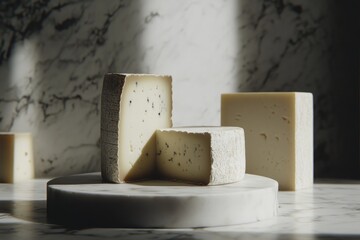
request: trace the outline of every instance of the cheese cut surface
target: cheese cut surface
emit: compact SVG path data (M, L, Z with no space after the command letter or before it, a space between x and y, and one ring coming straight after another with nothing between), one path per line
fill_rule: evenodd
M134 181L153 177L155 168L156 149L155 134L155 129L172 127L172 101L171 76L163 76L139 74L107 74L104 78L102 94L101 113L101 162L102 176L105 181L118 183L128 181Z
M181 128L161 129L156 132L157 154L157 161L156 163L158 174L167 179L205 185L225 184L239 181L244 177L245 171L245 149L244 132L242 128L234 127L179 127Z
M0 133L0 182L7 183L12 183L30 179L34 178L34 161L33 152L32 137L30 133Z
M246 147L247 173L256 174L269 177L278 181L280 190L294 190L313 186L313 102L311 93L287 92L282 93L245 93L223 94L221 100L221 126L238 126L244 128L246 139Z

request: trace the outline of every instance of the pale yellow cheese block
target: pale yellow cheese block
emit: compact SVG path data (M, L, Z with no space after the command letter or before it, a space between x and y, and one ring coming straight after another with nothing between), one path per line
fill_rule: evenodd
M313 98L311 93L290 92L264 93L244 93L222 94L221 99L221 126L238 126L244 128L246 145L246 172L272 178L278 181L280 190L294 190L311 187L313 183Z
M30 133L0 133L0 182L5 183L13 183L22 181L34 178L34 163L33 148L32 137Z
M119 183L135 181L154 177L156 153L155 130L161 128L167 128L172 127L172 81L171 76L163 76L144 74L106 74L104 78L101 100L101 169L103 181Z
M156 131L157 153L157 157L156 164L158 176L166 179L202 185L214 185L231 183L240 181L245 176L245 147L244 132L242 128L234 127L177 127L175 128L161 129Z

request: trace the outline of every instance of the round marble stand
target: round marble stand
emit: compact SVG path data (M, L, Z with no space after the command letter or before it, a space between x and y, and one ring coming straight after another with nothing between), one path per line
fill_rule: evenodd
M47 182L47 209L49 222L71 226L116 227L163 228L184 228L209 227L239 224L253 222L276 216L278 206L277 197L278 185L276 181L268 178L247 174L243 180L237 183L215 186L197 186L174 182L157 180L132 183L118 184L103 183L100 173L90 173L58 178Z

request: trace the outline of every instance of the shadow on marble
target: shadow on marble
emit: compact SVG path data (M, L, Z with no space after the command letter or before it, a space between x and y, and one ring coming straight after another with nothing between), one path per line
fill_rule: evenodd
M177 186L190 186L188 187L194 186L198 186L200 185L190 184L189 184L181 182L171 181L167 179L155 179L153 180L142 181L136 182L132 182L132 184L142 186L153 186L160 187Z
M360 184L360 180L343 179L333 179L323 178L319 178L314 180L314 183L319 184L351 184L358 185Z
M34 223L47 223L46 201L44 200L19 200L15 201L7 200L1 200L0 203L0 213L4 213L8 214L13 217L18 219L23 220Z
M92 184L102 184L104 183L101 177L101 175L97 174L95 175L91 173L86 174L76 175L71 176L61 177L50 180L47 184L58 185L71 185ZM142 186L160 186L158 187L165 186L199 186L197 185L190 184L179 182L173 181L169 181L165 179L158 178L151 180L142 180L131 182L131 184ZM166 180L166 184L164 186L164 181L162 180ZM113 184L111 183L105 183L108 184ZM119 184L117 183L112 183L115 184Z
M103 179L102 181L101 175L87 174L84 174L80 175L75 175L63 177L55 178L47 182L47 184L58 185L56 184L66 185L70 185L74 184L78 185L85 184L103 184ZM80 177L82 176L87 176L85 177Z

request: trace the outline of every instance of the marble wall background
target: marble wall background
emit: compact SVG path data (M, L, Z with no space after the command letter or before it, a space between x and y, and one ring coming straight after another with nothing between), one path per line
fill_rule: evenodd
M358 64L351 47L356 39L351 40L352 31L357 31L356 19L350 19L357 14L350 2L340 4L334 0L303 1L267 0L260 1L242 0L152 0L102 1L98 0L62 1L7 1L0 2L0 131L31 131L34 137L37 177L62 175L98 170L100 165L99 142L99 106L102 76L107 72L165 73L173 75L174 107L174 125L218 125L220 121L220 93L225 92L248 91L308 91L314 93L315 107L315 173L318 177L341 176L356 176L360 170L358 158L358 71L351 64ZM344 110L344 105L349 106L348 110Z

